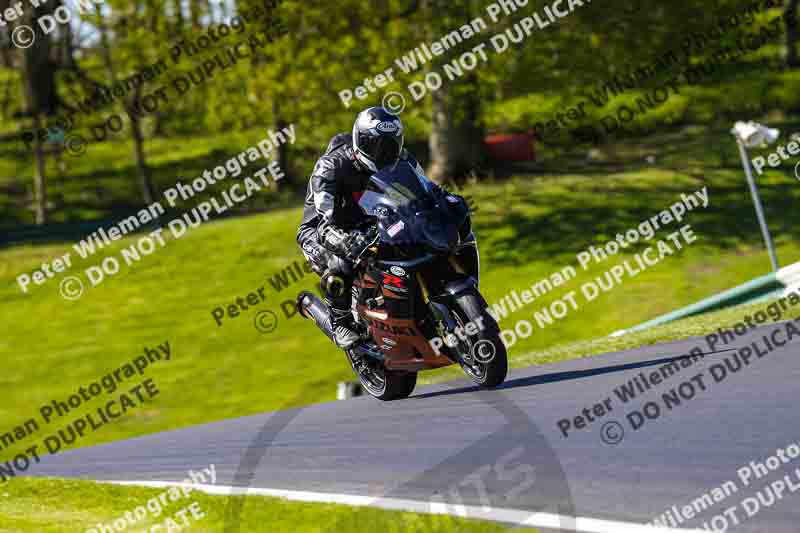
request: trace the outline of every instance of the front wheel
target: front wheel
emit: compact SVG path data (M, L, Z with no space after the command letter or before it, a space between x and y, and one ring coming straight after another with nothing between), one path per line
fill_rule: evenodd
M380 362L372 360L364 355L362 359L356 360L348 353L352 365L362 385L372 397L385 401L389 401L407 398L413 391L416 385L417 377L417 372L399 372L386 369Z
M475 383L482 387L491 388L496 387L503 383L507 375L508 368L506 348L501 338L499 327L494 319L487 312L487 304L481 295L475 291L469 291L456 297L456 306L453 310L458 327L462 329L462 335L458 337L454 347L449 348L454 352L463 370Z

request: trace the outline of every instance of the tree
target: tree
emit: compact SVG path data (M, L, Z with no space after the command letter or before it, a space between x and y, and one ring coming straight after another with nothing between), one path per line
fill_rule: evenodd
M799 33L797 15L798 7L800 0L787 0L784 10L784 17L786 28L786 63L788 67L793 68L800 66L800 61L798 57L797 42Z
M478 76L473 70L455 80L445 80L441 88L431 93L431 127L429 139L430 161L427 173L429 178L438 183L459 179L475 171L481 164L485 152L483 143L485 131L483 126L482 107ZM473 1L444 2L440 0L422 0L422 12L426 21L424 34L429 43L443 34L475 18L479 12ZM443 65L452 61L464 50L460 48L456 52L443 55L429 66L428 70L436 69L439 73Z
M34 202L35 224L42 225L48 222L47 202L46 155L41 137L37 134L43 128L43 117L54 114L60 108L60 101L57 94L55 77L56 65L51 56L53 37L49 34L36 36L34 44L21 51L21 60L24 86L23 91L27 108L23 114L31 117L36 134L33 142L35 166L34 177ZM58 1L51 4L32 7L25 12L20 22L32 28L39 17L53 12L62 3Z
M110 86L114 86L127 75L139 72L148 67L162 50L150 43L159 41L154 36L169 34L163 26L168 24L165 14L167 7L163 0L145 0L144 3L115 2L108 11L97 5L95 19L100 35L100 43L99 50ZM144 150L145 140L141 115L135 112L127 112L130 122L130 131L134 146L134 160L136 164L136 180L144 203L149 205L155 201L155 189L153 185ZM123 99L123 106L126 110L142 108L143 88L141 84L132 84L134 89ZM125 69L121 75L118 67Z

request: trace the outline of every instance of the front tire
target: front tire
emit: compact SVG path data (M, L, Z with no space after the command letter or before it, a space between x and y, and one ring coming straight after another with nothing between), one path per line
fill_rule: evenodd
M467 342L459 342L453 350L457 352L458 361L465 372L477 385L486 388L493 388L502 384L507 376L508 367L506 347L502 341L499 327L494 319L487 312L487 305L483 297L476 291L469 291L456 297L456 307L453 311L460 326L464 328L467 324L484 325L483 329L478 331L475 335L469 336Z
M366 359L359 365L353 365L354 370L358 376L363 388L372 396L383 401L390 401L407 398L413 391L416 385L417 377L417 372L399 372L386 369L380 362ZM351 357L351 364L354 362Z

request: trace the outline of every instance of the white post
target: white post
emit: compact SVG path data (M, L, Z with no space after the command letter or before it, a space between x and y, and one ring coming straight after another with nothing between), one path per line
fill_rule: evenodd
M773 270L777 272L779 268L777 257L768 227L765 218L756 182L753 176L749 161L749 157L744 144L737 134L735 135L739 149L742 162L750 189L751 194L763 236L770 258Z

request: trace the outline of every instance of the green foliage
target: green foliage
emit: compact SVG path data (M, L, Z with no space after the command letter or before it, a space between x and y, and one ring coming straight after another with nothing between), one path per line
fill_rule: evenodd
M542 8L529 5L492 23L484 3L477 0L403 0L316 2L284 0L274 9L266 10L264 0L243 0L215 5L201 0L108 0L98 13L83 15L81 26L75 29L73 60L56 63L59 95L72 107L93 93L95 82L110 85L113 77L124 79L164 58L169 72L143 85L144 96L166 86L170 101L145 118L146 143L195 143L209 135L231 136L278 123L294 123L304 132L305 144L314 148L308 153L291 152L296 169L310 168L304 158L312 158L333 134L349 129L355 110L380 103L385 92L396 90L407 93L406 85L483 42L490 50L489 38L510 29L523 18ZM624 74L674 50L681 50L693 39L707 39L706 50L692 51L692 63L707 59L715 49L731 45L740 33L765 24L781 12L760 0L683 1L676 3L636 0L616 9L589 3L555 24L534 33L501 55L489 50L488 60L460 79L448 81L448 113L460 119L477 110L476 123L495 131L530 130L535 123L586 99L588 94L614 76ZM647 130L682 123L721 123L742 112L753 116L775 110L790 111L799 107L796 72L769 72L759 68L767 60L773 70L783 61L783 36L729 68L695 86L681 85L681 94L641 117L636 125ZM180 95L170 88L174 81L263 29L263 23L249 23L244 35L233 32L191 58L184 54L176 65L170 58L170 50L183 40L195 43L210 29L231 21L234 15L259 9L268 13L265 23L280 22L289 33L223 72L216 71L211 80ZM435 40L480 16L489 27L408 76L399 71L393 60L423 43ZM5 132L29 128L29 121L11 117L21 110L21 77L18 69L2 69L0 84L6 83L8 96L0 126ZM410 143L423 142L430 132L432 97L409 103L403 117L407 124ZM345 109L337 93L353 88L389 67L394 67L396 82ZM7 151L0 159L0 168L8 167L16 187L23 187L34 171L30 153ZM760 13L720 37L706 34L721 17L740 12L756 3ZM643 91L665 81L662 77L651 86L637 87L600 109L591 109L586 123L594 123L622 105L631 105ZM113 134L110 143L90 150L134 162L126 133ZM82 135L114 114L126 115L119 101L77 121ZM29 221L16 188L3 204L6 220ZM65 218L60 209L79 209L55 199L55 219ZM93 168L99 180L107 176L107 165Z

